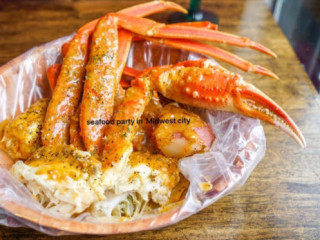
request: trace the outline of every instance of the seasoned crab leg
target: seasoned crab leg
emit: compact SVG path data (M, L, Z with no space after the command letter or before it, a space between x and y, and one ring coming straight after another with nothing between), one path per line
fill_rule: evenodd
M238 113L265 121L279 128L288 134L302 147L306 146L305 140L300 130L286 112L271 99L252 85L247 83L238 75L230 72L218 66L214 66L210 60L202 60L198 61L188 61L172 66L165 66L148 70L148 74L144 73L144 78L138 77L132 83L133 86L142 81L149 80L152 84L153 88L166 97L181 103L203 108L227 111Z
M110 167L118 163L121 163L121 165L125 165L126 161L128 160L133 148L132 142L135 136L137 129L137 121L141 116L146 106L150 100L150 92L147 86L135 86L128 89L122 103L116 107L115 112L113 118L116 124L107 125L105 133L105 137L104 146L102 157L103 167ZM125 123L122 121L127 121L130 120L130 123Z
M86 67L87 72L85 82L81 107L80 120L81 133L87 150L91 152L99 152L102 144L102 134L103 125L98 125L90 124L90 120L110 119L113 113L114 100L117 83L117 70L118 48L117 24L115 18L106 16L101 18L93 35L90 58Z
M64 59L54 92L49 104L46 115L42 131L41 139L44 146L52 145L65 144L69 144L69 131L70 117L74 114L79 102L82 91L82 82L85 72L85 66L88 54L88 46L89 34L83 34L81 35L76 35L69 44L67 53Z

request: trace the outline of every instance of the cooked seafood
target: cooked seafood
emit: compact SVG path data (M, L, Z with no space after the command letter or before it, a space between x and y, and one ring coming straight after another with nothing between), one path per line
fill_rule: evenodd
M63 46L63 63L49 69L48 76L53 92L47 111L44 105L37 114L35 129L31 136L16 144L11 150L10 139L15 139L8 132L13 130L14 125L0 128L3 135L4 150L18 159L29 159L25 162L19 161L14 164L11 171L46 208L71 216L76 215L85 211L97 217L127 216L133 217L159 207L163 208L168 203L181 200L188 185L187 181L179 176L178 159L197 153L208 151L215 138L209 126L197 115L179 107L176 103L162 106L157 94L176 102L200 108L229 111L260 119L274 125L290 135L300 146L305 147L305 140L299 129L285 111L259 90L244 81L241 76L230 72L206 59L150 68L141 72L124 67L132 40L144 39L205 54L230 63L244 70L277 78L270 70L252 64L221 49L194 40L206 40L226 43L242 47L249 47L275 57L271 50L251 40L218 31L216 25L205 22L196 23L162 24L143 18L143 16L168 9L186 12L180 5L169 2L156 1L135 6L116 13L110 13L81 27L71 41ZM151 127L145 124L140 124L141 119L149 122L149 118L166 118L167 122L183 120L186 124L179 124L179 127L162 125L156 121ZM120 81L122 74L128 74L135 78L130 84ZM26 118L33 113L34 105L19 117ZM15 156L11 153L16 149L26 149ZM114 124L90 124L100 121L109 122ZM30 145L28 139L35 139L36 144ZM121 85L128 87L124 92ZM11 122L19 122L19 118ZM92 37L91 45L88 41Z
M0 124L0 129L2 129L0 136L0 148L8 154L11 158L16 159L26 159L30 157L32 153L38 149L41 145L41 137L40 133L43 125L44 119L49 101L49 99L40 99L23 113L13 120L9 120L5 121Z
M172 104L169 104L160 110L157 115L159 121L164 120L172 120L172 124L164 124L158 123L154 128L152 135L153 140L156 146L161 152L164 155L168 157L173 157L180 158L201 152L208 151L214 139L214 136L208 124L202 120L199 116L193 113Z
M93 215L100 217L123 216L132 217L149 211L156 207L165 205L169 201L172 191L179 181L179 172L177 159L173 158L167 158L160 154L153 154L146 152L133 152L125 168L121 171L111 175L109 171L103 177L104 179L103 183L107 190L105 196L107 197L102 201L98 201L93 204L91 210ZM114 185L109 183L115 181L110 177L118 179ZM150 205L151 201L155 206Z
M179 170L177 164L177 159L167 158L159 154L155 154L136 152L130 155L130 159L125 169L121 172L111 172L114 174L107 174L103 171L101 162L92 157L89 152L76 149L73 145L58 145L56 146L48 146L39 148L26 162L17 161L10 170L12 174L25 184L30 191L41 204L47 208L69 216L82 212L87 209L92 205L91 211L100 216L113 216L112 212L114 208L119 208L121 204L116 204L110 209L108 202L112 199L113 203L117 199L121 202L128 197L139 196L139 204L147 203L151 200L155 203L162 205L168 202L172 190L179 181ZM126 211L122 210L127 215L131 217L132 211ZM114 178L118 179L114 186L109 183L114 182ZM130 205L126 207L134 207ZM140 213L144 209L140 209Z
M45 207L65 215L70 216L73 214L82 212L90 206L95 201L104 199L104 189L100 187L101 167L101 163L92 157L89 152L80 151L72 145L59 145L55 146L45 146L38 149L26 162L18 161L13 165L10 171L16 177L26 186L35 198Z
M85 67L88 57L89 37L95 26L90 22L84 29L80 29L74 37L68 44L61 69L54 92L49 104L42 133L42 141L44 145L52 145L69 143L69 134L70 118L75 112L80 102L83 86L83 79L85 72ZM174 3L151 2L151 3L139 5L120 11L125 14L133 14L137 16L144 16L168 9L172 9L180 11L186 11L182 8ZM93 134L87 132L82 134L89 134L84 137L84 142L87 148L91 150L95 147L90 145L93 138L95 138L96 131L94 130ZM99 60L100 61L108 56L110 59L110 56L103 52L96 51L90 57L91 61ZM82 118L85 123L88 119L84 116L87 112L85 111L90 111L88 115L93 112L85 106L91 107L85 103L82 107ZM85 91L90 91L93 86L88 86L91 81L86 81ZM87 126L84 122L82 125L82 130L84 133ZM117 29L113 27L113 35L116 36ZM126 37L127 44L130 46L130 39ZM113 60L118 61L117 56L113 56ZM99 32L104 35L104 30ZM98 35L95 39L100 39ZM92 75L87 74L87 78ZM100 99L100 103L105 100ZM109 101L113 104L113 99ZM113 40L117 42L112 44L118 43L116 39ZM119 56L120 60L123 56ZM109 94L105 94L106 98ZM88 96L84 95L84 99ZM128 53L123 52L124 55ZM90 120L92 118L88 116ZM101 87L100 85L96 87ZM91 88L86 90L89 87Z
M64 58L64 64L62 65L55 89L49 104L44 123L41 136L43 145L48 146L52 146L60 144L69 144L69 134L70 118L75 112L79 103L81 94L82 93L83 77L85 73L85 67L88 51L88 47L89 35L76 35L70 43L68 48L68 52Z
M162 2L156 2L154 3L144 4L123 10L117 13L110 13L105 16L86 25L80 29L70 44L74 42L78 38L85 38L87 43L88 35L93 34L92 51L91 51L87 68L86 78L80 116L81 133L86 147L91 152L96 151L100 153L102 148L102 139L105 130L105 126L97 126L93 127L87 124L87 121L93 118L98 120L102 117L109 119L112 117L112 109L114 101L114 97L128 53L128 45L129 47L133 36L122 29L125 29L136 34L141 38L155 38L155 41L160 38L169 38L168 43L174 41L183 48L184 43L178 44L176 39L193 39L195 35L198 40L206 40L218 42L223 42L243 47L250 47L275 57L273 52L261 45L246 38L223 33L206 26L194 24L180 24L166 25L136 16L142 16L159 11L159 5L161 10L165 9ZM59 138L65 144L68 132L67 129L70 123L70 118L75 112L77 103L81 94L75 89L81 89L82 83L77 79L75 84L77 84L68 95L69 100L77 99L67 107L67 111L55 112L48 111L44 127L44 133L42 138L45 145L49 142ZM212 52L221 59L225 59L230 62L248 71L251 69L255 72L277 78L275 74L264 68L253 66L245 62L231 56L225 58L226 53L213 50L208 50L208 56ZM183 8L171 3L167 3L166 7L184 12ZM78 73L84 72L84 66L77 65L71 68ZM64 89L67 77L60 74L58 80L61 78L61 89ZM74 55L71 45L66 53L66 57ZM106 38L109 40L104 44L100 44L100 40ZM62 73L65 65L74 66L66 61L62 66ZM86 61L85 54L83 54L81 64ZM190 50L196 50L198 47L190 46ZM52 108L58 109L55 104L53 99ZM116 38L118 27L121 27L120 32ZM108 80L109 84L102 84ZM119 57L117 54L120 46ZM54 91L58 94L59 89ZM60 100L66 98L61 96ZM51 109L51 102L48 108ZM202 45L203 49L207 45ZM148 5L148 11L145 10ZM108 27L104 27L107 23Z

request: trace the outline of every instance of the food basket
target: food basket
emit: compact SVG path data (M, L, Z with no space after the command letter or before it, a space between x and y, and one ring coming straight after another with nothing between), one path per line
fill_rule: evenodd
M29 227L50 235L79 234L119 234L154 229L174 224L197 212L234 191L244 184L252 171L265 154L266 143L263 129L260 121L231 113L216 111L207 111L200 109L194 109L208 122L216 137L216 141L212 146L209 152L185 158L179 160L179 166L181 173L191 182L183 203L160 213L143 216L126 221L99 222L84 213L76 218L68 218L46 210L37 202L33 198L24 185L10 175L8 170L14 162L4 152L0 151L0 223L7 226L16 227ZM46 75L46 71L52 64L61 62L61 46L73 36L67 36L32 49L9 62L0 68L0 122L10 117L16 116L41 97L50 97L51 92ZM174 63L189 59L198 59L204 56L164 46L156 45L146 41L137 41L131 48L127 64L139 70L152 66ZM203 189L203 184L209 187Z

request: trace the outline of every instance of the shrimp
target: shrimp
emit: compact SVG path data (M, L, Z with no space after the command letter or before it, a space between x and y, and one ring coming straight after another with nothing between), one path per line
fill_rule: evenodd
M159 111L157 115L157 119L166 121L167 120L172 121L172 124L166 124L158 123L155 128L152 134L152 139L157 148L167 157L173 157L180 158L192 155L201 152L208 151L215 138L210 127L197 115L179 107L174 104L168 104Z

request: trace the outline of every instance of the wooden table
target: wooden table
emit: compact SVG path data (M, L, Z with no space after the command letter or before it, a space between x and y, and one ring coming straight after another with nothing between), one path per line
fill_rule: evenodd
M265 126L267 141L267 151L264 158L254 171L247 182L241 189L217 202L199 213L175 225L158 230L126 235L122 235L107 237L85 236L67 236L60 239L181 239L320 239L320 118L319 97L296 57L287 40L274 20L263 0L218 0L214 1L204 0L202 5L204 9L213 11L220 17L220 29L227 32L246 36L269 47L278 54L278 58L274 59L249 49L241 49L234 47L226 47L231 51L245 58L250 61L268 68L278 74L282 80L278 81L250 73L242 73L245 79L253 83L283 107L293 118L300 127L306 139L308 145L306 149L301 149L285 134L270 126ZM0 61L1 65L32 47L68 34L90 20L101 16L108 11L115 11L142 1L138 0L96 1L85 0L71 1L33 1L25 0L0 2ZM16 228L0 227L0 239L54 239L32 230L23 228ZM168 14L157 14L155 19L166 19ZM187 7L189 1L181 0L177 2ZM222 64L231 70L240 71L228 65Z

